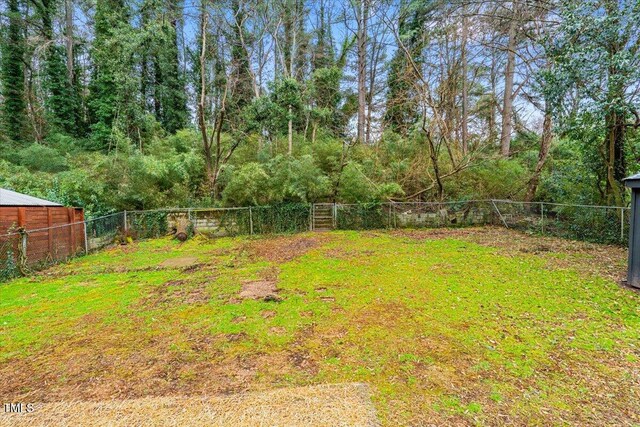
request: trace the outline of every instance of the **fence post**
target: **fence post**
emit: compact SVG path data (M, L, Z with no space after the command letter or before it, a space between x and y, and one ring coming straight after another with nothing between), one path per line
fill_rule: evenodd
M544 234L545 230L544 229L544 203L542 202L540 203L541 207L541 234Z
M21 239L19 252L18 259L18 267L22 275L26 275L28 273L27 262L27 247L28 233L23 227L20 231Z
M313 231L313 220L314 220L313 216L314 204L312 203L310 204L309 217L309 231Z
M392 228L396 229L398 228L397 225L397 216L396 207L395 203L392 203L393 213L392 211L394 227Z
M622 243L624 240L624 207L622 207L620 208L621 212L621 216L620 237L620 242Z
M491 202L495 210L498 214L500 219L506 228L510 228L509 227L506 221L499 210L495 202L495 200L491 199Z
M333 208L333 227L334 229L337 228L337 205L334 201Z
M83 231L84 235L85 251L85 255L88 255L89 251L88 235L87 230L87 220L83 221Z
M127 212L125 209L123 213L124 214L123 219L124 223L123 228L124 228L125 236L128 232L128 227L127 216Z
M252 211L252 207L249 207L249 211L250 229L250 235L253 235L254 233L253 224Z

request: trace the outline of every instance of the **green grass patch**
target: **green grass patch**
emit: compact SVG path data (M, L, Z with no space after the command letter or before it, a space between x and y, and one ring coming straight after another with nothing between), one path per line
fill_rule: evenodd
M633 420L633 411L626 410L631 390L638 392L636 366L639 359L640 297L605 278L581 274L571 268L548 268L548 259L570 260L563 253L507 254L463 239L414 240L382 233L336 232L290 261L279 264L253 255L252 248L264 239L236 238L207 239L199 237L182 244L168 239L150 240L88 256L31 277L0 284L0 374L14 362L35 357L60 344L73 353L73 340L90 339L96 350L112 356L116 367L108 379L141 382L156 378L159 384L153 393L187 392L205 384L204 370L210 382L241 382L250 388L318 383L363 382L371 384L377 409L386 425L458 422L491 425L500 413L513 420L541 424L565 422L592 423L591 410L611 420ZM281 302L238 299L243 283L264 278L275 274ZM191 258L195 266L163 268L165 260ZM134 362L158 367L158 371L138 372L129 367ZM90 397L92 385L77 378L68 378L69 387L85 384ZM40 378L37 370L31 387L36 387ZM317 235L308 234L287 239L312 238ZM170 387L160 376L172 376ZM60 367L58 373L75 375ZM140 387L138 394L151 393Z

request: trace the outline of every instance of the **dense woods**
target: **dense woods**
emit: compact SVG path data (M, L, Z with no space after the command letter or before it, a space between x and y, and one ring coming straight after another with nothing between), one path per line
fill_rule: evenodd
M0 186L85 208L93 216L115 210L169 206L249 205L288 202L331 201L352 202L494 198L622 205L627 201L621 179L640 168L640 0L489 1L459 0L269 0L8 0L0 5Z

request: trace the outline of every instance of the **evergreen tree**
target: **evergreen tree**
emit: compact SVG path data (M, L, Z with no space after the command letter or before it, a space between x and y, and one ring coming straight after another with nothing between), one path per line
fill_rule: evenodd
M604 203L622 205L625 198L623 180L627 173L627 149L629 131L640 128L640 118L637 111L638 94L637 83L640 78L640 10L637 2L618 2L611 0L599 0L585 3L577 0L562 2L559 10L562 20L557 33L546 42L553 66L550 72L545 72L545 95L549 97L562 129L566 135L583 142L584 146L583 152L604 189L602 197Z
M132 132L132 125L138 113L134 102L136 93L137 81L132 71L132 48L131 43L134 39L128 20L128 12L123 0L97 0L95 20L95 37L91 52L93 63L92 76L89 88L90 93L88 103L91 119L92 140L94 141L94 148L108 149L112 140L112 134L113 126L119 123L125 132Z
M186 102L186 92L184 78L180 71L178 40L178 30L179 12L181 4L180 0L173 0L170 4L170 13L171 19L168 26L165 26L168 40L166 54L164 80L166 91L162 120L163 125L168 132L174 133L178 130L186 127L189 117Z
M428 5L421 1L412 1L406 5L401 5L401 11L399 21L399 31L403 47L398 47L390 63L387 84L388 88L384 121L387 127L405 136L417 119L419 114L416 96L413 90L413 86L416 77L411 60L416 64L420 63L420 58L424 44L424 31L423 27L426 19Z
M177 32L177 28L179 17L179 0L172 0L169 4L168 10L164 11L154 4L151 6L156 10L155 22L147 30L151 39L153 66L153 78L152 85L153 89L154 113L156 118L167 132L172 133L187 126L188 114L186 106L186 95L184 81L180 71Z
M2 84L2 97L4 101L2 105L2 122L4 131L9 139L15 142L20 142L26 139L26 119L24 60L25 48L23 32L23 23L18 0L8 0L8 18L9 22L5 37L3 36L0 77Z
M53 20L56 9L56 0L42 0L34 2L42 24L41 31L45 46L44 75L43 88L45 92L45 106L49 125L54 129L76 136L81 135L80 116L80 102L78 98L78 94L69 78L65 62L65 51L63 47L56 44L54 40Z

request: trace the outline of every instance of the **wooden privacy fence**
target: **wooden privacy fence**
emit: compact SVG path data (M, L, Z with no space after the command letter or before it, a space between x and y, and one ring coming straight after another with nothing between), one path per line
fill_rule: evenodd
M105 247L114 243L117 235L123 228L123 213L118 213L85 221L82 215L76 217L77 211L72 208L43 208L37 207L22 211L18 207L17 218L9 233L0 235L0 279L10 277L66 260L72 257ZM33 224L38 224L42 222L57 224L49 227L33 228ZM67 210L67 216L63 217L62 212ZM60 223L65 220L70 222Z
M70 257L85 249L84 216L82 209L53 206L3 206L0 210L0 234L5 234L12 245L12 252L21 254L27 265L33 265L42 262Z

